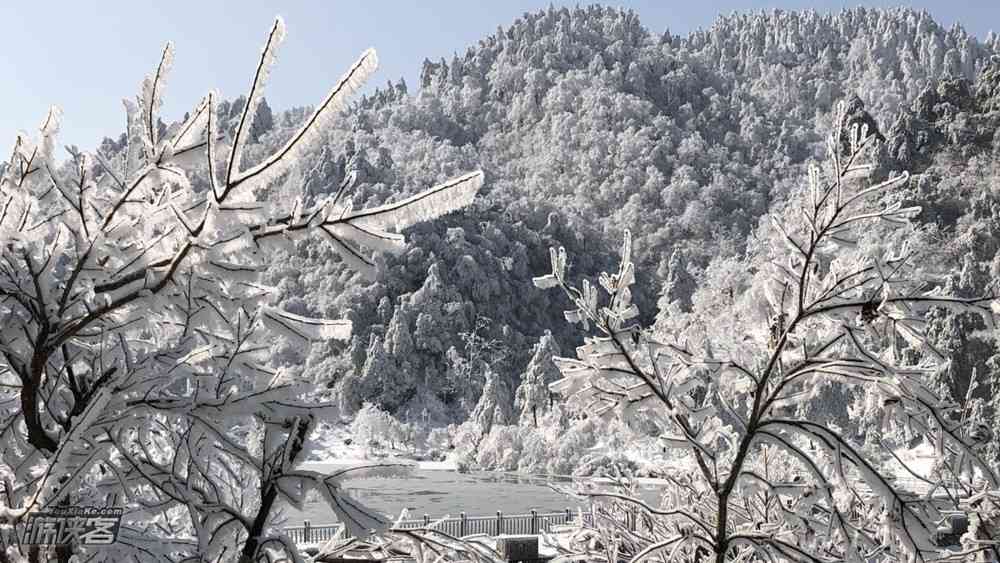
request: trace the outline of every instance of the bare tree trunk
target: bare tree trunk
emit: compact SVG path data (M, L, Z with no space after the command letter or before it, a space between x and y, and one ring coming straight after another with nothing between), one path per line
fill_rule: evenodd
M58 445L47 433L41 421L41 413L39 407L37 394L39 385L42 380L42 375L48 355L36 354L32 360L30 370L26 377L22 376L22 386L20 392L20 403L27 433L28 442L48 457L57 450Z
M248 533L248 537L244 545L240 556L239 563L253 563L254 559L260 546L261 535L262 536L274 502L277 496L277 490L273 483L266 483L264 488L261 500L261 505Z
M278 475L262 476L261 493L261 505L248 532L248 537L241 552L239 563L253 563L261 544L261 539L277 496L277 489L274 480ZM302 450L310 428L310 419L295 418L288 439L292 441L287 464L292 465Z

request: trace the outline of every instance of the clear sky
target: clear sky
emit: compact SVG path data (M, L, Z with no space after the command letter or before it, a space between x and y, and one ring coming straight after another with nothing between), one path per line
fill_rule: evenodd
M289 32L265 94L274 109L317 103L360 52L371 45L378 50L381 64L372 84L403 77L413 90L424 58L435 60L462 52L502 25L506 27L522 13L547 8L549 1L507 0L344 1L224 2L218 0L120 1L71 0L63 2L28 0L6 5L0 14L0 134L0 150L4 152L16 129L34 130L50 104L60 105L64 112L62 141L90 148L104 136L118 135L123 129L122 97L133 96L143 76L156 64L165 40L175 42L176 61L166 92L164 118L179 118L211 88L218 88L225 97L236 97L246 90L261 46L275 15L283 15ZM650 30L683 33L710 25L717 14L765 8L800 9L812 8L824 12L854 6L894 6L899 2L860 2L777 0L764 2L665 0L611 1L605 4L633 8ZM1000 0L913 1L912 7L926 10L947 27L957 22L982 39L992 29L1000 29ZM577 3L551 2L557 6Z

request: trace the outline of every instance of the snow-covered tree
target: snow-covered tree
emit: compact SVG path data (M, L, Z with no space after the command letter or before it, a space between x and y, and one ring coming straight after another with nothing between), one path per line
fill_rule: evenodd
M521 383L516 390L514 407L519 410L522 424L530 414L533 426L538 427L538 410L544 411L549 404L551 395L547 386L559 378L559 372L551 359L559 354L558 346L551 332L546 332L539 340L534 353L523 376Z
M461 333L464 351L460 352L453 347L446 353L449 364L446 376L451 384L461 395L461 403L470 413L474 410L481 412L492 412L492 408L484 410L479 407L484 401L496 401L495 392L500 389L495 386L490 390L489 398L484 398L487 394L485 388L491 375L497 377L499 367L508 355L508 351L502 340L488 337L491 320L480 316L475 321L475 325L470 331Z
M344 380L339 397L344 411L350 412L361 407L367 398L379 396L386 374L396 371L391 359L387 356L383 341L378 335L372 333L362 369L350 375Z
M328 197L310 198L295 188L300 163L376 66L375 51L366 51L289 137L269 155L251 143L256 117L267 118L262 93L286 29L280 17L271 28L231 135L220 126L219 95L210 91L182 123L163 127L158 114L175 51L168 43L156 71L145 79L135 100L125 100L128 130L120 154L71 152L69 163L57 162L56 145L60 114L54 107L42 122L37 137L18 134L0 182L0 471L9 482L0 516L6 533L29 513L63 504L104 505L118 500L130 509L117 544L97 557L148 560L180 559L257 561L265 553L297 557L293 544L272 526L271 510L279 498L298 506L309 489L319 489L336 509L341 501L337 477L295 470L321 406L310 399L310 385L270 366L266 355L276 334L296 341L349 338L352 323L294 315L269 304L270 289L258 280L269 253L311 236L327 241L348 266L370 280L376 269L369 251L398 252L406 246L400 230L468 205L482 183L480 171L464 175L407 198L371 208L354 207L347 180ZM367 515L348 525L358 531L387 524ZM261 195L279 186L283 201L261 201ZM6 555L17 560L22 552L5 535Z
M512 410L513 398L509 388L503 377L487 367L484 375L485 383L479 400L469 417L469 422L473 424L475 429L482 436L487 435L493 427L510 424L514 418Z
M613 518L602 518L579 533L596 541L580 544L579 554L592 561L641 560L657 556L702 561L893 561L970 560L984 553L996 558L994 523L1000 480L983 457L978 425L963 409L935 393L929 382L949 364L926 339L924 313L934 307L977 314L991 327L999 306L992 297L949 297L921 269L923 256L932 250L909 220L920 208L903 207L893 193L908 180L906 173L876 182L866 181L874 167L866 162L875 136L862 123L845 129L845 106L841 104L829 142L829 164L811 167L806 186L775 211L750 260L747 283L728 285L719 296L726 298L694 327L656 338L633 322L639 312L630 297L635 278L630 234L626 231L619 270L576 288L566 278L566 251L551 249L552 273L535 279L539 288L562 288L574 304L565 319L599 331L577 350L577 358L557 358L563 377L550 388L594 414L656 420L663 444L676 452L680 467L661 507L652 507L628 496L594 495L612 505L639 508L644 523L636 533ZM875 390L884 423L900 425L935 448L937 464L930 468L911 465L888 447L873 457L835 424L803 417L798 405L817 398L823 381ZM949 510L967 512L974 523L958 554L937 547L934 532ZM924 491L896 478L911 474Z
M366 402L356 414L351 426L352 433L357 442L369 446L377 443L384 443L393 447L406 441L407 429L400 421L374 403Z
M388 414L373 403L365 402L357 412L351 424L351 433L355 442L369 447L373 446L380 438L384 439L388 435L389 429L388 418Z

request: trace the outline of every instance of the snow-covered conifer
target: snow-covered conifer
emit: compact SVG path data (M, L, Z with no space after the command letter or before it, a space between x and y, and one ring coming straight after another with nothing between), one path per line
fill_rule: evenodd
M559 373L552 361L553 357L559 353L558 346L551 332L547 331L539 340L534 353L526 369L521 382L515 393L515 408L519 410L522 425L529 415L532 423L537 428L539 411L544 412L550 401L550 395L547 386L559 378Z

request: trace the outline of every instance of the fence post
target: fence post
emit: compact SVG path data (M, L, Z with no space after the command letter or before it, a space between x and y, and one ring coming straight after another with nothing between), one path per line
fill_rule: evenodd
M306 520L304 522L303 537L304 535L304 543L311 543L311 526L310 521Z
M536 535L539 533L538 521L537 514L536 510L532 509L531 512L531 534Z
M500 536L502 533L502 512L498 510L497 512L496 529L496 536Z
M460 530L459 537L463 537L467 535L467 521L465 512L460 512Z
M430 522L430 520L429 515L425 514L424 514L423 518L423 522L424 526L425 527L429 526Z
M565 511L566 517L565 523L568 524L572 521L571 509L567 507Z

